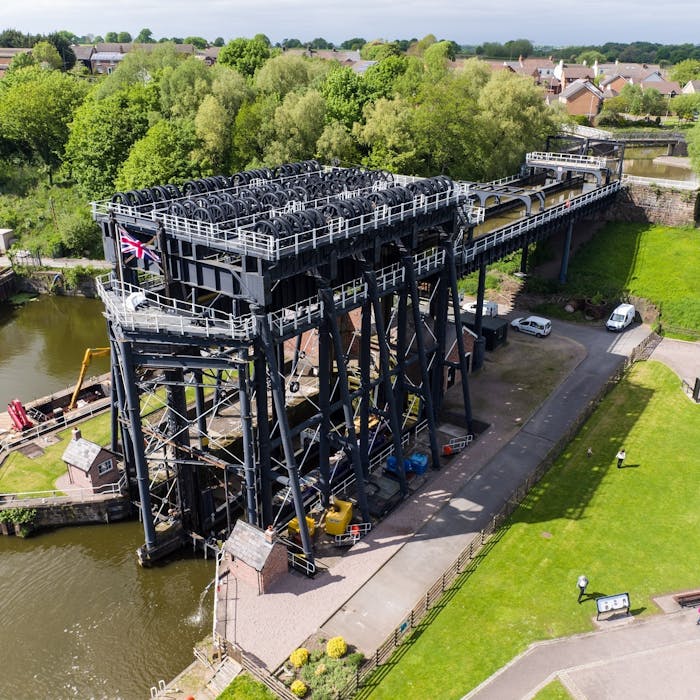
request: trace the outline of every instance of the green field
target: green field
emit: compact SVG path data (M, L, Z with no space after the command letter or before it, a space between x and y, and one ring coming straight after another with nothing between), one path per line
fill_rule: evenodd
M692 228L674 228L648 224L612 223L607 225L576 253L570 264L566 290L574 296L594 297L599 296L612 303L630 296L644 297L659 308L661 313L660 322L668 335L685 335L670 329L676 327L700 332L700 284L697 279L700 266L700 231Z
M700 545L700 515L695 496L700 488L700 452L695 448L700 430L700 407L691 403L680 390L677 376L659 362L638 363L610 394L519 509L487 547L488 555L477 559L456 586L399 651L392 662L378 671L361 697L384 698L459 698L536 641L591 630L596 607L592 598L577 605L576 577L584 572L590 581L587 592L593 596L629 591L634 616L651 615L657 610L651 596L699 586L695 555ZM623 444L627 452L626 467L618 471L614 455ZM586 457L588 446L594 453Z
M17 451L11 453L0 468L0 493L11 493L54 490L56 479L66 471L66 467L61 458L71 437L71 429L67 429L57 434L60 439L58 443L44 446L44 454L39 457L32 459ZM107 412L80 424L80 429L83 437L100 445L109 445L111 438L111 422L110 413ZM39 437L35 442L41 446L43 440Z

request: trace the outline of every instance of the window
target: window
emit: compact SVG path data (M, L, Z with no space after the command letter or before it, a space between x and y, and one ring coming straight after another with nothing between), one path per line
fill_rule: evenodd
M111 458L103 462L98 465L98 475L102 475L112 470L113 466L113 462Z

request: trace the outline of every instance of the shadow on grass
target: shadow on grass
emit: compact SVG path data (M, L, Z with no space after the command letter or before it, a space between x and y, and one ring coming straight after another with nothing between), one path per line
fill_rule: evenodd
M597 414L601 419L596 421L583 439L582 431L586 429L586 423L551 469L532 490L512 516L513 522L528 523L547 522L561 517L574 520L583 518L587 508L605 475L610 471L617 471L615 456L646 409L654 394L651 390L627 380L613 389ZM592 457L587 457L585 445L595 441ZM639 468L641 464L623 464L622 470Z

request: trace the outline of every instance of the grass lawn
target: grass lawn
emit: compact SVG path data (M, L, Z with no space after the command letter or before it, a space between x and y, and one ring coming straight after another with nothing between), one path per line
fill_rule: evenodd
M54 490L56 479L66 471L65 464L61 458L71 437L71 428L58 433L61 442L52 445L46 446L44 455L37 458L31 459L18 451L12 452L0 468L0 493L7 493ZM101 445L109 445L111 438L111 424L110 413L106 412L79 425L83 437ZM41 437L36 442L41 445Z
M600 294L609 301L613 302L627 295L646 298L660 308L662 325L676 326L700 332L700 286L697 281L697 271L700 266L700 232L692 228L675 228L646 224L611 223L598 232L590 242L581 247L571 261L566 289L576 294L591 297Z
M362 697L383 698L459 698L536 641L591 630L596 607L593 598L577 605L576 577L584 572L590 581L587 594L596 596L629 591L634 616L654 614L651 596L699 586L695 553L700 549L700 515L695 496L700 488L700 452L695 448L700 430L700 407L691 403L679 388L677 376L661 363L644 362L635 364L625 379L612 391L548 473L492 541L487 556L476 559L473 566L388 665L382 668ZM615 456L621 445L627 449L625 468L617 470ZM591 457L585 456L588 446L594 451Z
M217 700L274 700L276 696L265 686L247 674L243 673L236 677L232 683L227 687L225 691L218 696Z
M560 681L556 680L546 686L534 696L534 700L570 700L572 697Z

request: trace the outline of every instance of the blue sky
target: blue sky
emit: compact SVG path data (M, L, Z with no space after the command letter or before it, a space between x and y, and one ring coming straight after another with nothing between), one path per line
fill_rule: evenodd
M154 38L200 36L210 40L220 36L227 40L241 36L250 37L259 32L265 33L273 42L292 37L307 41L319 36L336 43L355 36L371 39L420 38L429 33L464 44L525 38L537 45L601 44L610 41L627 43L638 40L672 44L700 42L700 4L695 0L668 0L661 4L647 0L501 0L497 3L474 0L230 0L121 0L99 3L94 0L1 0L0 5L0 29L14 28L27 33L45 33L64 28L79 35L90 33L103 35L109 31L127 31L135 36L144 26L152 30Z

